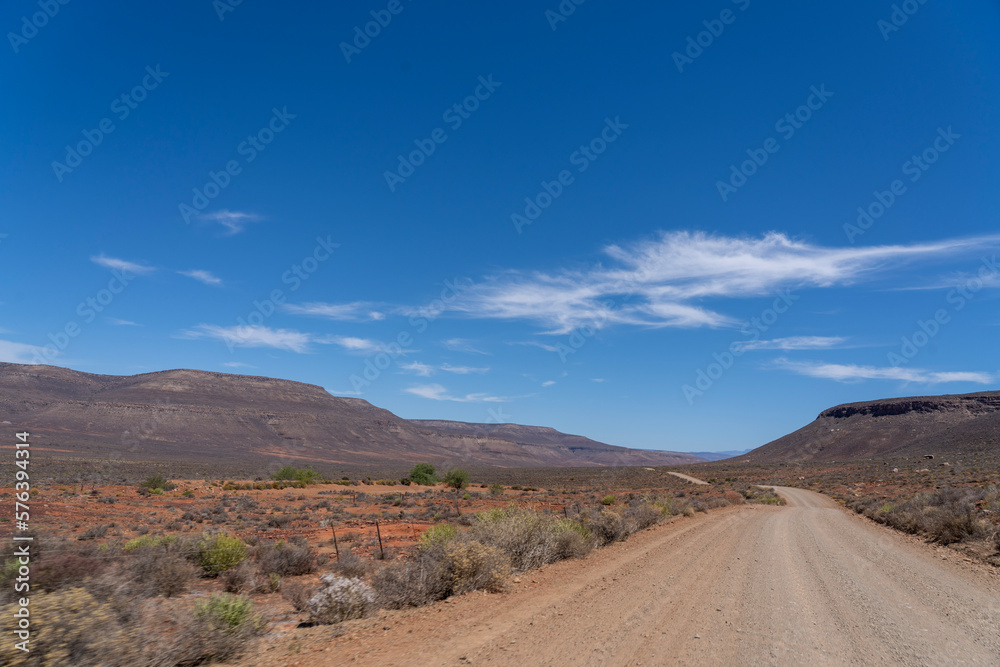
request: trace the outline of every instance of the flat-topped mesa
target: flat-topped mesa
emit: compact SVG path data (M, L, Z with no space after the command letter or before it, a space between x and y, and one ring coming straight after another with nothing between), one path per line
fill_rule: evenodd
M30 431L40 447L48 447L49 455L130 458L152 461L181 458L188 461L276 460L298 464L315 463L408 467L425 460L436 465L528 467L539 466L671 465L703 461L690 454L626 449L540 427L409 421L359 398L333 396L318 385L274 378L179 369L124 376L90 374L52 366L0 363L0 421L10 422L9 428Z
M816 419L802 428L732 460L756 463L776 463L792 461L838 461L847 459L920 456L936 453L977 456L1000 449L1000 390L960 395L905 397L844 404L824 410Z
M960 410L976 414L1000 410L1000 392L982 392L974 394L893 399L844 404L822 411L817 418L846 418L859 414L875 417L901 415L909 413L928 413L942 411L955 411Z

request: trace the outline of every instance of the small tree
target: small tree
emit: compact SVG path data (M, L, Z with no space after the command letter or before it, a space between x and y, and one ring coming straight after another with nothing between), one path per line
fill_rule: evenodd
M435 466L428 463L419 463L411 470L409 478L413 483L425 485L432 485L437 482Z
M469 476L468 472L462 469L454 468L447 472L443 480L447 486L454 488L458 492L466 486L469 480Z
M158 489L162 492L172 490L177 487L176 485L167 480L162 474L155 474L147 478L138 485L140 489L144 489L151 491Z

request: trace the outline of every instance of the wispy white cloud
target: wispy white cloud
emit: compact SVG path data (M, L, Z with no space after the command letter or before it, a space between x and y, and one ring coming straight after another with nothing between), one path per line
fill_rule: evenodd
M551 386L556 384L556 381L550 380L542 383L542 386L545 387Z
M829 349L843 346L847 339L842 337L801 336L765 340L747 341L738 343L739 348L745 351L754 350L795 350L818 349Z
M218 286L222 285L222 280L208 271L195 269L197 270L177 271L178 274L197 280L207 285L214 286Z
M261 220L261 216L255 214L244 212L225 210L221 210L216 212L199 215L199 218L204 220L218 223L227 230L227 235L234 235L244 231L247 224Z
M855 382L865 380L888 380L927 384L934 384L956 382L965 382L983 384L990 384L996 380L996 374L984 372L936 372L917 368L864 366L849 364L835 364L807 361L793 361L783 358L774 361L776 366L801 375L844 382Z
M559 352L559 348L555 345L547 344L536 341L513 341L506 344L511 345L537 347L549 352Z
M265 347L301 353L306 353L310 351L310 343L315 341L311 334L287 329L275 329L261 325L220 327L216 325L200 324L195 329L179 332L178 337L188 339L212 339L222 341L230 347L252 348Z
M598 383L602 383L606 381L604 378L592 378L592 381Z
M398 367L404 371L409 372L422 377L427 377L433 374L437 370L433 366L415 361L407 364L400 364Z
M90 257L91 261L103 267L125 273L140 275L151 273L157 269L150 266L117 258L109 257L103 254Z
M441 344L446 348L453 351L462 352L485 355L491 354L476 347L473 340L459 338L452 338L442 341Z
M349 303L337 304L316 302L298 305L294 304L286 304L283 310L293 314L320 317L327 319L341 321L379 321L385 319L385 313L378 310L376 304L369 302L357 301Z
M445 372L462 375L475 373L480 374L487 373L490 369L485 367L454 366L447 363L439 365L431 365L415 361L413 362L399 365L400 369L423 377L427 377L438 372Z
M323 344L332 344L337 345L352 353L363 355L373 354L381 352L385 352L395 355L404 355L410 352L414 352L417 350L395 349L391 349L385 344L379 341L366 338L334 335L330 336L316 337L315 342Z
M222 365L227 367L234 368L257 368L249 363L234 361L230 362L223 362Z
M0 362L27 364L36 363L40 360L44 363L48 363L46 352L42 347L10 341L0 340Z
M436 384L421 385L410 387L404 390L407 392L427 399L440 401L463 402L506 402L512 399L502 397L494 396L483 393L474 393L463 396L456 396L450 395L443 385Z
M1000 236L960 239L921 244L862 247L823 247L773 232L757 238L716 236L698 232L670 232L649 240L603 248L612 265L597 264L589 268L542 272L507 271L467 288L446 308L469 317L534 321L552 334L563 334L584 326L599 328L615 325L655 327L718 327L738 324L733 317L710 309L700 302L706 299L760 297L785 289L838 287L856 284L915 261L929 262L976 252L1000 245Z
M142 325L132 321L111 317L107 317L106 320L108 323L117 326L142 326Z
M489 372L490 368L485 367L454 366L450 364L446 363L438 367L442 371L457 374L481 374Z

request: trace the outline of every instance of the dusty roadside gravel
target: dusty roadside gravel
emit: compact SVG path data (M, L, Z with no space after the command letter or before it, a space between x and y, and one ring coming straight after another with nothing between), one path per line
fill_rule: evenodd
M297 629L279 639L264 641L240 665L439 665L478 664L530 666L549 665L999 665L1000 656L1000 576L989 566L964 562L959 553L925 544L845 512L828 498L805 490L778 488L789 504L783 507L744 506L727 508L653 528L580 561L565 561L521 576L508 595L473 594L421 609L381 613L375 617L332 627Z

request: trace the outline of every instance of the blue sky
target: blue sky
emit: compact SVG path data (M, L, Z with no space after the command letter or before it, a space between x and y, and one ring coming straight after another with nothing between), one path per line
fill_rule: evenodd
M182 1L162 5L15 1L0 9L3 106L0 110L0 360L51 363L93 373L128 374L180 367L274 376L318 384L339 395L357 395L404 417L543 424L611 443L644 448L718 450L754 447L796 429L833 404L900 395L995 390L1000 371L996 358L1000 184L1000 6L995 1L819 4L748 0L697 3L507 2L446 9L408 0L295 5Z

